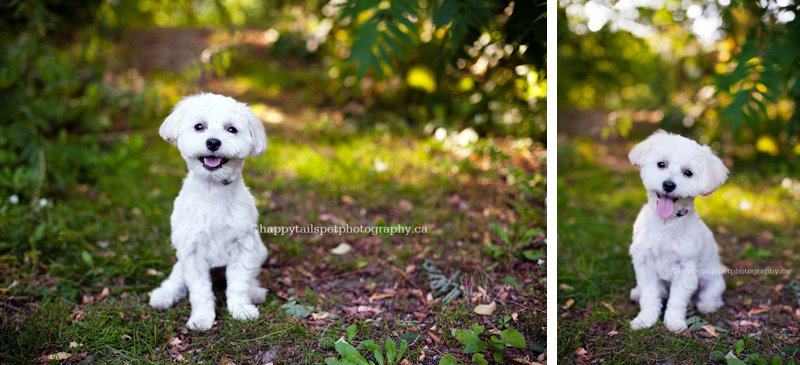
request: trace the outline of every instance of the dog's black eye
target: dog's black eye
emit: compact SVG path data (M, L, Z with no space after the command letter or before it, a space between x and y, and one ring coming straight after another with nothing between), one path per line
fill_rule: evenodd
M687 177L691 177L693 176L693 172L690 170L685 170L683 173L683 175Z
M199 123L195 125L194 128L196 131L200 131L204 130L205 127L204 126L202 123Z
M236 128L231 126L227 128L227 131L233 134L235 134L239 131Z
M657 163L658 168L662 169L666 167L666 163L662 161L661 161Z

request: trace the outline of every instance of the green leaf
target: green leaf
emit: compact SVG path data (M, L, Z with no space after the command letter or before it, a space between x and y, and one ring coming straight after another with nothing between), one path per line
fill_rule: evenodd
M727 359L727 364L730 365L747 365L742 361L737 358L733 357Z
M774 355L771 360L771 365L782 365L782 360L780 356L778 355Z
M397 352L396 359L396 363L399 363L402 359L408 348L408 343L406 340L402 340L400 344L400 348Z
M343 341L335 343L335 348L337 352L342 356L343 360L348 360L353 362L359 365L369 365L369 362L361 355L357 349L348 343Z
M311 307L299 304L293 300L282 305L281 307L284 311L286 315L291 317L300 318L300 319L309 317L311 314Z
M485 328L484 327L484 326L479 325L476 323L470 327L470 330L474 332L477 336L478 335L482 334Z
M490 228L495 231L495 232L504 244L509 245L510 245L510 241L504 228L503 228L496 223L492 222L488 224Z
M486 360L484 355L479 353L475 353L477 354L473 354L472 359L473 363L477 365L488 365L488 361Z
M712 351L710 354L712 360L716 362L726 362L725 354L720 351Z
M529 261L535 262L542 258L544 255L544 251L542 250L524 250L522 253L524 258Z
M744 342L742 338L735 343L735 352L737 356L740 355L744 348Z
M488 347L487 343L481 340L477 335L483 331L483 326L477 326L480 327L480 331L475 331L474 329L464 330L455 330L455 336L456 340L460 342L464 346L463 351L468 354L480 352L484 350ZM474 327L477 325L473 325L473 329Z
M319 344L320 342L320 347L324 349L331 350L335 348L335 340L329 337L324 337L320 339Z
M336 358L332 357L329 357L325 358L325 364L330 365L340 365L341 363Z
M394 341L390 338L388 340L387 338L385 345L386 349L386 353L387 359L389 364L394 364L395 362L396 350L396 345Z
M520 284L514 277L510 276L505 276L502 280L503 283L507 285L509 285L515 288L519 288L520 286Z
M84 262L91 267L94 267L94 263L92 255L88 252L86 251L82 251L81 253L81 257Z
M354 323L353 325L351 325L346 328L346 332L348 341L352 342L355 337L357 333L357 327Z
M503 354L504 355L502 351L496 351L492 353L492 357L495 363L503 363L504 358Z
M793 346L785 346L780 349L780 352L790 355L796 355L798 352L798 348Z
M413 342L424 339L424 335L423 337L420 333L414 332L407 332L400 336L400 339L409 341L413 343Z
M438 364L441 365L456 365L458 364L456 360L452 355L448 354L445 354L440 360Z
M500 333L501 340L505 345L517 348L526 348L526 342L524 336L520 332L513 328L508 328Z

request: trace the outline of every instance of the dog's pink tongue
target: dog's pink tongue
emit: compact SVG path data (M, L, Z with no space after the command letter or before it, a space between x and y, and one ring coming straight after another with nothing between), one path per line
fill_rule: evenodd
M662 198L658 198L657 205L657 214L662 218L667 218L673 215L674 209L674 201L669 198L660 197Z
M216 167L221 163L222 159L218 157L204 157L203 160L204 164L210 167Z

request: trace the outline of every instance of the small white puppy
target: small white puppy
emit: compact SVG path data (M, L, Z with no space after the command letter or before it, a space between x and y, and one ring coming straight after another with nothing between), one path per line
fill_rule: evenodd
M663 321L667 328L676 332L686 329L686 309L693 295L699 290L696 305L700 313L712 313L723 305L722 294L725 288L725 282L722 276L723 270L716 243L711 231L698 216L694 206L694 200L697 196L710 194L723 184L728 175L728 170L723 163L708 146L702 146L690 139L662 131L658 131L632 149L628 157L639 170L648 195L648 201L639 213L633 228L633 240L630 251L636 276L637 285L630 293L631 300L640 302L640 312L630 323L634 330L650 327L656 323L661 311L663 298L668 300Z
M259 314L255 305L264 301L267 290L260 287L257 277L268 253L258 233L250 228L257 224L258 214L254 199L241 177L245 157L263 155L267 146L266 134L262 123L252 112L248 106L229 97L205 93L185 98L179 102L160 127L159 133L163 139L177 146L189 169L179 194L175 201L171 221L171 242L177 253L178 260L168 278L150 294L149 305L160 310L169 307L186 295L188 289L192 312L186 326L191 329L206 330L211 328L215 319L215 304L210 273L211 268L226 266L227 287L226 292L228 310L234 319L245 320L257 318Z

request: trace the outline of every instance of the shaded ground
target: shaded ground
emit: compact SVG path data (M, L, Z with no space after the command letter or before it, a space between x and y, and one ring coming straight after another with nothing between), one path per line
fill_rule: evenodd
M771 273L731 275L726 277L728 288L724 294L725 306L713 315L697 315L697 326L679 335L669 332L661 321L651 329L632 332L628 323L638 312L638 305L629 301L628 294L636 281L628 253L633 220L646 199L638 174L627 162L627 151L656 127L652 124L636 125L629 140L621 138L603 139L597 128L593 129L585 124L604 120L599 112L587 114L571 112L570 117L574 124L559 130L558 225L558 300L559 306L558 351L559 361L570 363L688 364L738 362L718 358L729 354L748 363L787 363L797 356L800 309L800 287L795 269L800 261L797 226L800 197L797 193L797 176L760 175L757 169L733 166L730 180L712 195L697 200L699 213L715 233L725 265L731 269L774 269Z
M249 103L266 122L270 143L266 156L248 161L244 178L256 198L263 226L323 225L408 226L427 227L428 234L392 235L261 235L271 253L259 279L270 291L257 322L236 322L225 312L223 287L216 285L218 319L211 331L202 334L185 330L190 304L185 300L161 314L146 306L146 294L160 283L176 258L169 244L169 218L185 169L177 151L154 135L159 121L154 121L150 131L126 133L103 146L109 156L107 173L52 200L50 205L31 212L61 229L58 242L39 242L28 252L11 252L0 259L0 363L46 362L62 351L71 356L62 363L274 363L279 364L318 363L335 354L332 343L346 335L345 327L355 325L354 345L369 339L382 343L388 338L409 341L408 363L436 364L444 353L466 362L469 358L451 332L478 323L493 333L513 327L524 335L527 349L505 348L505 361L525 363L541 362L545 342L544 181L545 149L528 143L498 136L466 146L470 153L463 159L447 144L391 118L363 121L363 107L354 102L345 107L331 105L307 88L318 68L296 60L262 59L255 50L241 52L225 78L203 78L199 88L231 95ZM428 259L450 276L461 270L462 295L447 305L435 294L421 265ZM159 92L166 95L180 94L193 87L166 81ZM475 305L495 302L498 310L486 317L472 312ZM297 318L286 311L288 301L309 311ZM353 250L338 256L330 251L345 241ZM2 231L16 228L0 222ZM5 209L28 209L3 204Z

